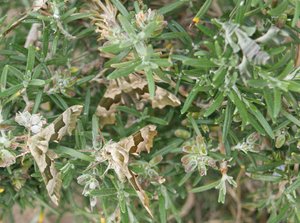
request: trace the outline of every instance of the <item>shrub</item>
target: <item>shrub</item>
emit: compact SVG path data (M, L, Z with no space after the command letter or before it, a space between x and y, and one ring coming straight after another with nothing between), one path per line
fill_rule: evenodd
M209 222L215 220L231 222L300 222L299 192L300 132L299 128L300 56L300 2L295 0L271 1L164 0L146 1L97 0L83 1L36 0L32 1L3 1L0 11L0 75L1 134L0 141L0 220L13 221L15 213L14 207L19 206L23 209L37 207L40 221L54 218L59 222L66 213L70 211L76 222Z

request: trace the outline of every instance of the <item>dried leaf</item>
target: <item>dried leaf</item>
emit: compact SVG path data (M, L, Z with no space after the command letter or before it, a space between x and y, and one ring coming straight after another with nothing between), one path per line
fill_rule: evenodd
M54 152L49 150L49 142L52 140L58 141L64 136L71 133L75 128L77 119L81 112L83 107L80 105L76 105L69 108L61 115L39 133L29 138L27 142L28 147L37 164L42 176L46 186L46 188L51 199L57 206L59 201L60 196L61 180L60 173L56 170L54 160L57 156Z

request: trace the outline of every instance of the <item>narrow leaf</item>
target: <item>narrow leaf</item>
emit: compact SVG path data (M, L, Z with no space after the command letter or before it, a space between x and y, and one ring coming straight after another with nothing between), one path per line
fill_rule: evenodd
M191 190L191 192L196 193L197 193L209 190L216 187L220 182L220 180L218 180L216 181L211 183L200 187L194 188Z
M153 100L155 93L155 84L153 76L153 72L149 69L146 69L145 71L148 84L148 88L151 100L152 98Z

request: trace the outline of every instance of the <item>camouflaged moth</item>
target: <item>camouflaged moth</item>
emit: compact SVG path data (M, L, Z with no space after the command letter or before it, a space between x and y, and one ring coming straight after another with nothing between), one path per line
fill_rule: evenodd
M34 159L37 164L40 171L50 198L57 206L60 198L61 178L60 174L55 167L54 159L58 156L51 150L49 150L49 145L50 141L60 141L64 135L71 135L72 131L75 129L77 120L82 111L83 106L79 105L74 106L70 107L58 117L50 124L44 128L38 133L30 137L27 142L27 145Z
M98 158L98 162L108 161L108 169L113 169L117 175L120 181L124 182L128 180L136 192L144 207L150 215L150 216L154 217L150 209L149 199L145 192L141 186L137 179L137 175L129 169L130 154L138 156L141 152L146 151L149 153L153 145L153 140L157 133L156 126L152 125L147 125L139 130L139 131L123 139L118 142L113 142L111 141L104 145L104 147L100 150Z
M107 89L97 108L96 114L100 119L100 123L101 127L106 126L104 125L114 124L116 120L116 110L117 106L122 105L129 105L134 104L137 110L143 110L145 104L150 102L153 108L162 109L167 106L177 107L181 104L180 100L174 95L170 92L158 86L155 87L155 95L152 99L149 94L147 80L142 76L136 73L133 74L129 74L128 77L124 77L112 80L111 80Z

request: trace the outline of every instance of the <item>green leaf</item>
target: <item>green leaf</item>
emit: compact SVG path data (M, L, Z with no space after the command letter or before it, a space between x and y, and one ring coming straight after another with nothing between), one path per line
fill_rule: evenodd
M0 92L0 98L3 98L8 97L16 93L22 89L23 89L23 84L17 84L19 85L15 85L9 88L4 90L5 91Z
M39 79L34 79L30 80L30 81L28 85L33 86L43 86L47 83L43 80Z
M141 115L136 109L125 106L119 106L118 105L117 110L120 111L133 115L137 117L140 117Z
M135 71L135 69L141 62L138 60L134 62L130 62L132 63L126 67L125 67L118 69L117 69L111 73L106 77L109 79L115 79L121 77L127 76Z
M32 72L33 68L34 68L35 58L35 49L33 45L30 45L28 48L27 62L26 67L26 71L28 72Z
M59 109L66 110L67 110L69 106L67 104L63 98L60 95L56 94L52 94L54 95L49 95L50 99L59 107L61 108Z
M189 0L175 0L175 1L171 3L160 8L159 8L158 12L163 15L171 12L181 7L185 4L189 2Z
M281 176L271 175L254 174L253 174L252 173L250 177L253 179L262 181L273 182L278 182L283 179L282 178Z
M225 115L224 120L222 131L222 140L224 143L227 139L227 136L229 132L231 126L233 113L233 109L232 102L230 101L228 101L225 111Z
M125 31L127 33L130 35L135 35L135 31L134 27L133 27L125 16L119 15L118 18L122 26L122 27Z
M257 121L257 119L256 119L250 114L248 114L248 118L249 122L255 129L257 131L264 136L266 135L266 132L265 131Z
M274 97L274 104L273 117L276 118L277 118L277 117L281 110L281 92L277 89L273 89Z
M187 111L191 105L193 101L197 95L199 93L200 89L198 85L199 84L196 84L191 91L188 96L181 110L181 114L184 114L186 111L187 113Z
M238 110L243 122L243 126L245 126L248 122L248 114L247 109L244 103L238 96L235 91L230 91L229 96L230 100L234 103Z
M92 157L85 154L76 150L65 146L60 146L59 144L58 148L55 149L55 152L59 154L65 154L70 156L76 159L84 160L85 161L92 162L93 160L93 158Z
M214 101L209 108L205 111L204 116L205 117L207 117L212 114L215 110L219 108L224 100L225 97L223 92L220 92L217 97L216 97Z
M76 20L87 18L88 18L92 15L89 13L75 13L71 15L66 17L63 21L65 24L69 23Z
M275 137L275 136L271 127L260 111L252 104L250 104L250 109L251 113L255 116L266 132L273 140Z
M199 128L197 123L194 118L189 115L188 118L189 122L191 123L194 130L196 134L197 135L201 135L201 132Z
M300 93L300 83L299 83L295 81L289 81L288 84L288 88L290 91L294 91L295 92Z
M90 192L92 196L100 197L115 196L117 194L117 190L114 188L100 188L102 189L97 189Z
M104 64L104 67L107 68L114 64L119 63L120 63L120 61L126 57L130 51L128 48L127 50L125 50L121 52L117 55L108 61Z
M252 1L251 0L247 1L239 0L236 4L237 8L238 7L236 11L235 22L241 24L243 24L245 15L246 12L250 9Z
M160 35L157 37L155 38L163 40L176 39L184 38L185 34L184 34L180 32L168 32L164 33Z
M227 69L224 68L226 67L220 67L219 69L212 73L214 73L213 79L213 83L216 88L220 86L224 83L225 77L227 73Z
M152 62L156 64L161 67L168 67L172 65L171 61L168 59L161 58L159 59L151 59L150 62Z
M292 193L300 187L300 179L299 175L298 175L296 180L285 189L284 193L288 194Z
M207 27L206 26L199 23L199 24L196 25L197 28L203 33L209 37L212 38L215 36L215 32L211 29Z
M91 97L91 91L89 87L86 92L84 104L84 108L83 113L84 116L88 116L89 114L90 107Z
M180 187L186 183L189 178L190 180L191 175L192 177L193 172L189 172L191 173L186 173L183 177L178 183L179 188Z
M300 120L295 117L289 113L284 110L281 111L281 112L283 115L284 116L289 120L295 124L300 127Z
M296 1L296 6L293 19L292 22L292 27L295 27L297 23L298 20L299 22L300 14L300 1Z
M76 84L79 85L81 85L85 83L90 81L91 80L96 76L94 75L88 75L90 76L86 76L77 80Z
M269 14L273 16L279 16L283 14L287 8L289 4L289 1L287 0L282 0L277 6L269 11Z
M101 47L99 47L99 49L101 52L110 53L116 54L120 52L122 49L120 45L121 44L105 44Z
M5 90L7 81L7 76L9 68L9 65L5 65L2 71L0 82L1 82L0 85L1 83L0 88L1 92L3 92Z
M287 211L291 208L290 207L289 205L285 205L285 206L282 207L284 208L280 208L279 211L278 215L276 215L272 217L269 218L267 222L268 223L279 223L284 219L286 219L286 215Z
M20 71L20 70L13 66L9 66L9 72L16 77L19 81L23 81L24 80L24 76L23 72Z
M196 193L197 193L209 190L215 188L218 184L219 186L220 180L218 180L216 181L206 185L195 188L192 189L191 192Z
M78 141L76 141L76 145L81 149L85 149L86 147L86 141L85 134L82 122L81 120L77 120L76 130L75 134L76 138Z
M181 38L180 39L186 46L187 47L191 48L192 46L192 40L190 36L186 31L180 24L173 20L168 23L170 29L174 32L178 32L179 31L184 36Z
M213 62L206 58L199 58L195 59L190 58L183 60L183 64L186 65L198 68L209 68L217 66L213 63Z
M277 77L279 80L282 80L292 72L294 68L294 61L292 60L291 59L283 70Z
M194 18L198 18L201 19L206 13L210 7L210 6L212 2L212 0L206 0L205 2L199 10Z
M152 116L151 117L145 118L145 120L151 123L165 126L169 124L168 123L166 120L156 117Z
M36 96L33 109L32 112L33 114L37 112L42 101L43 93L43 91L39 91Z
M274 112L274 99L270 89L266 88L268 89L264 89L263 91L264 95L264 97L267 107L267 111L269 115L269 116L273 118Z
M146 77L148 84L148 88L151 100L152 99L153 99L155 95L155 84L153 76L153 72L149 69L146 69L145 71L146 75Z
M181 148L178 148L178 147L184 140L180 138L176 138L172 140L167 143L169 144L164 147L158 150L151 156L152 158L158 156L162 155L162 156L172 152L181 151Z
M160 222L162 223L166 223L167 221L167 216L165 204L165 200L163 196L161 194L159 197L159 206Z
M127 10L119 0L111 0L111 1L119 11L120 11L123 16L129 17L129 12Z
M42 53L44 60L47 57L49 45L50 32L49 27L45 27L43 30L43 37L42 48L42 52L43 54Z

